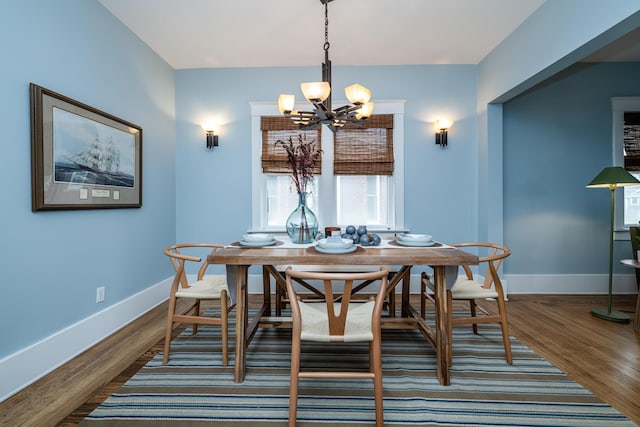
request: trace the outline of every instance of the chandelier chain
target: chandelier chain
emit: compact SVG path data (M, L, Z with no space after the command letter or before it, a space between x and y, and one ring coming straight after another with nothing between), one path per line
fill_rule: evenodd
M327 51L329 50L330 44L328 40L328 1L324 1L325 9L325 37L324 50Z

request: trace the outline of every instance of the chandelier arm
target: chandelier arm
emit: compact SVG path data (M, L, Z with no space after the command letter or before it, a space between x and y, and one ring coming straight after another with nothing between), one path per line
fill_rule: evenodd
M354 112L361 109L363 105L345 105L340 107L339 107L334 110L334 113L338 115L340 114L344 114L352 112Z
M333 112L323 103L316 102L312 102L315 108L314 111L321 121L330 120L333 118Z

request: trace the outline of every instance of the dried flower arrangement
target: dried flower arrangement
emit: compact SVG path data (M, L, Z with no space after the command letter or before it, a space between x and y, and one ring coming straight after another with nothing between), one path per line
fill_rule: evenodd
M314 179L313 173L316 161L320 159L322 150L316 147L315 139L307 142L306 135L298 134L296 143L290 136L288 141L278 140L274 144L281 145L286 150L288 158L288 162L292 170L291 178L296 187L297 193L306 193L308 184L312 183Z

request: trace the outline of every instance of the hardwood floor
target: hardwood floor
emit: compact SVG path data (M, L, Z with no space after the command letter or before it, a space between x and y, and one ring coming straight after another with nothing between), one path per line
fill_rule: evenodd
M527 345L579 383L632 420L635 424L640 424L640 334L634 332L631 323L621 324L596 318L589 313L592 307L606 307L606 297L598 296L526 296L514 295L508 303L508 311L511 334ZM613 308L634 315L636 296L614 296Z
M619 324L598 319L590 315L590 308L606 305L606 296L528 295L512 295L507 305L511 334L533 349L571 377L640 426L640 335L634 332L630 324ZM57 413L57 418L35 421L28 411L38 411L46 400L30 387L5 402L0 403L0 425L47 425L68 427L75 426L110 394L116 390L163 347L162 335L166 306L158 306L156 314L150 314L144 325L125 329L117 340L141 346L141 329L147 330L142 335L157 338L142 350L129 356L135 360L124 369L114 371L118 365L106 367L102 375L110 378L85 395L85 402L75 409L67 410L68 415ZM52 375L59 378L49 380L48 394L68 396L73 394L67 384L69 379L57 370ZM635 308L635 295L614 297L614 309L632 313ZM120 345L112 341L94 352L90 350L82 356L85 364L97 367L89 361L102 358L107 347ZM8 407L13 415L6 416ZM52 413L49 417L56 417L56 413ZM118 359L111 354L110 359Z

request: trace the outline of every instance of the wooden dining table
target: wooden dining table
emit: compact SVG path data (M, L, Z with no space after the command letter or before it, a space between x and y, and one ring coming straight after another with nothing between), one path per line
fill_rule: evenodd
M271 298L268 278L263 278L263 303L256 313L249 319L248 300L248 272L250 266L307 265L321 266L325 265L376 266L392 265L401 266L400 273L408 273L413 266L430 266L433 270L433 278L436 292L443 295L454 280L450 276L457 275L457 266L478 264L478 256L439 243L431 247L359 247L353 252L346 254L334 254L320 253L312 247L286 247L270 246L257 248L251 247L229 246L208 256L208 263L226 265L229 279L235 276L236 319L235 365L234 382L243 382L246 374L247 349L256 331L271 314ZM409 274L401 274L402 281L401 318L390 319L389 327L398 327L402 321L405 327L413 327L419 329L427 340L434 346L437 358L437 377L441 385L450 385L449 356L451 349L447 331L447 311L446 298L437 298L435 329L430 327L411 304Z

